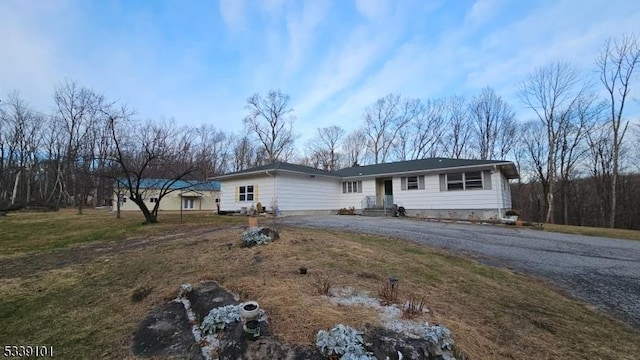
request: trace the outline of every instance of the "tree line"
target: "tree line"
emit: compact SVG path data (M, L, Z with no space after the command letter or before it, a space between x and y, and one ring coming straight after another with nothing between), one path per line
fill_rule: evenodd
M206 181L214 176L276 161L294 162L330 171L345 167L434 157L514 160L522 177L512 188L514 206L529 220L584 225L639 228L640 186L629 120L624 111L633 98L630 92L638 80L636 66L640 60L640 44L636 34L609 39L594 62L600 83L591 83L571 63L559 61L535 69L522 81L518 92L520 103L530 110L532 118L518 119L511 105L488 86L474 96L422 99L389 93L363 109L361 124L349 133L337 125L317 129L300 150L295 148L294 114L290 96L277 89L247 98L243 132L226 132L210 124L195 126L177 126L174 119L144 120L125 105L109 100L103 95L74 81L67 81L56 86L53 92L54 108L49 114L35 110L15 91L0 103L0 209L30 205L78 208L111 205L114 191L127 197L139 205L149 222L156 222L158 205L148 210L140 186L144 178L166 179L161 197L174 190L173 184L180 180Z

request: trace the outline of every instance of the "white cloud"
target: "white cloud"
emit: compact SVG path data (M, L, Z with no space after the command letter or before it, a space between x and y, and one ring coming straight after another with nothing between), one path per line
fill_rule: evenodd
M481 25L490 21L495 15L501 4L501 0L476 0L472 6L470 10L465 17L464 23L473 26Z
M370 20L377 20L384 17L384 16L388 15L390 6L388 0L356 0L356 8L361 15Z
M236 31L243 29L245 27L246 17L246 4L244 0L220 0L219 7L220 14L227 25L231 30Z
M287 71L291 71L295 69L306 52L310 48L314 45L314 36L318 26L325 17L329 3L325 1L309 1L304 3L301 12L292 11L288 15L286 19L289 38L289 50L285 66Z

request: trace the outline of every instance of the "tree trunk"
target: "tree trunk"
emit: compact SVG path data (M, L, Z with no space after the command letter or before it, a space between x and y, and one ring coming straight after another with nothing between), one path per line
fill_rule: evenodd
M139 206L139 207L141 211L142 211L145 218L145 224L153 224L158 223L157 218L157 214L153 214L148 208L144 202L145 201L137 199L133 201Z
M119 191L118 190L116 205L117 214L116 212L116 218L119 219L121 218L121 204L120 199L121 201L121 195Z
M564 181L563 182L562 197L563 209L564 225L568 225L569 224L568 217L568 207L569 195L568 193L569 189L569 185L566 180Z
M14 183L11 201L11 205L14 205L16 200L18 187L19 183L19 179L22 172L22 169L20 169L16 174Z
M617 131L614 131L614 150L613 167L611 185L611 205L609 223L609 228L614 228L615 226L616 212L617 198L617 194L616 187L617 189L618 172L618 168L619 146L617 142Z

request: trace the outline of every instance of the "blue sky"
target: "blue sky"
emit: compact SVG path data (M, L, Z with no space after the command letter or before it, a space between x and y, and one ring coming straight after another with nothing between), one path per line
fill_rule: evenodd
M69 78L133 107L142 118L174 117L181 124L211 123L225 131L241 131L246 98L256 92L264 94L273 87L289 94L296 119L294 127L302 143L318 128L337 124L350 131L360 124L363 109L390 91L412 97L428 98L476 94L484 86L491 86L510 103L521 117L529 116L517 99L518 86L534 68L558 60L574 61L586 76L596 78L594 60L607 37L637 31L640 23L640 2L626 0L542 0L538 1L480 0L433 1L425 0L323 0L301 1L267 0L176 1L92 0L0 0L0 99L15 89L36 109L47 113L53 106L51 95L55 85Z

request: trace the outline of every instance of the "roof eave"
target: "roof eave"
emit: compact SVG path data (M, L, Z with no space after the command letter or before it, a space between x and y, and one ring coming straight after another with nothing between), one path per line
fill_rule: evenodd
M309 176L314 176L325 177L335 179L343 178L338 175L324 174L320 174L298 171L286 169L279 169L273 168L271 169L262 169L264 170L246 172L224 175L219 176L212 178L219 181L220 180L245 177L251 175L257 175L261 174L270 175L266 173L278 174L279 173L289 173L302 175Z
M372 174L341 176L341 177L346 179L351 178L383 177L398 175L403 175L419 173L449 172L464 169L484 168L497 166L506 167L511 166L514 173L508 174L505 170L505 174L514 176L515 177L508 176L508 178L513 179L519 178L517 170L512 162L505 161L505 162L494 163L490 163L474 165L468 165L451 167L430 169L416 170L412 170L397 172L380 173Z

